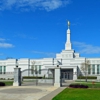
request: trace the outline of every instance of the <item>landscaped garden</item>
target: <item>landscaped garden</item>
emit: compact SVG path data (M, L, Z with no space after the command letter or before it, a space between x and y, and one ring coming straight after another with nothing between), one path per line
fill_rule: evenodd
M70 85L71 86L67 88L65 89L51 100L100 100L100 82L76 82ZM85 88L86 85L88 88ZM74 86L74 88L71 87L72 86Z
M96 88L100 89L100 82L96 82L92 81L93 82L76 82L72 84L79 84L86 85L90 88Z

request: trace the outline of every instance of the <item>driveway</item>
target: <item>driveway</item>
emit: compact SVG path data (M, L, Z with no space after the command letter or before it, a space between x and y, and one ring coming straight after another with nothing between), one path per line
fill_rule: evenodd
M10 86L8 87L0 87L0 100L38 100L46 95L47 95L58 88L54 87L55 86L20 86L18 87Z

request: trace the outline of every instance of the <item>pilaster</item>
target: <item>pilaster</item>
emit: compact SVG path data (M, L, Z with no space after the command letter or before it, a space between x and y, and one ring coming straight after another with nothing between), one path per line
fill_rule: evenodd
M21 86L21 68L14 68L14 79L13 86Z
M77 80L77 67L76 67L74 68L73 69L73 80Z
M95 73L97 76L97 63L95 66Z

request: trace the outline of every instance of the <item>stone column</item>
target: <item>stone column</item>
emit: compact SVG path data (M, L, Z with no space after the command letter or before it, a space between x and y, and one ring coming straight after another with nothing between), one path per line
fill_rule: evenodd
M14 79L13 86L21 86L21 68L14 68Z
M73 80L77 80L77 67L76 67L74 68L73 69Z
M61 85L60 74L61 76L61 68L59 67L55 67L54 71L55 70L54 80L55 78L54 85L56 87L60 87Z

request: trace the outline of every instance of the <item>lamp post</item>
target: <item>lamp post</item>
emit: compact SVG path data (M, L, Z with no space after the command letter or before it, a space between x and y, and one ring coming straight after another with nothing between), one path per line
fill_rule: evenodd
M57 64L57 66L58 68L60 64L58 60L56 66Z

